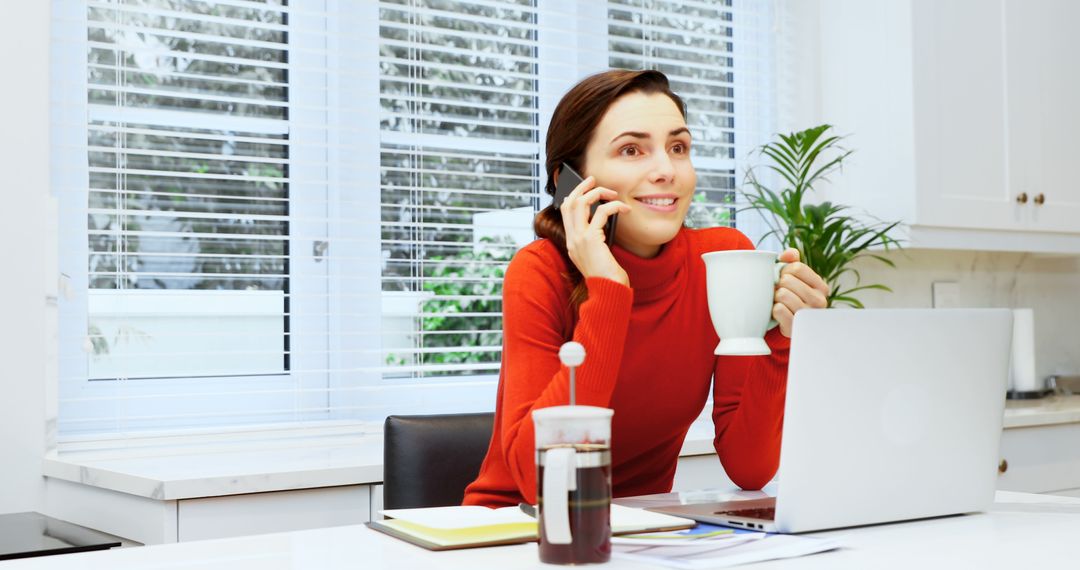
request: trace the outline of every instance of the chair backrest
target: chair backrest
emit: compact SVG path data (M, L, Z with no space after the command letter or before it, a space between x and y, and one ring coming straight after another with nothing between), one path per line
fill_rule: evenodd
M460 505L463 499L465 487L477 477L482 462L487 452L493 429L494 413L473 413L465 414L388 416L384 425L384 473L383 508L390 509Z

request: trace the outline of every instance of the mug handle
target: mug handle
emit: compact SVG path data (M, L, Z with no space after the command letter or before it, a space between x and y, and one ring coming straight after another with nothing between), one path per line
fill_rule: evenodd
M545 451L544 463L542 523L544 527L546 543L555 544L572 544L572 537L569 522L569 509L568 500L569 492L576 490L576 451L572 448L556 448Z
M783 267L787 266L789 262L779 262L779 261L774 264L774 271L773 282L774 286L778 283ZM767 330L771 330L778 326L778 322L774 319L770 318Z

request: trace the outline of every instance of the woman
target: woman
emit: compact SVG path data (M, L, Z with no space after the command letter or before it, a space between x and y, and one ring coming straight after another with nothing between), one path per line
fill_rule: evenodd
M705 404L713 376L715 447L730 479L744 489L759 489L774 476L778 463L790 330L794 313L806 307L824 307L829 287L789 248L781 257L787 264L776 289L772 314L780 325L765 336L773 354L759 357L717 357L712 354L718 340L708 313L702 252L754 248L739 231L725 227L693 231L682 226L697 182L690 158L691 135L685 122L685 106L660 72L613 70L586 78L566 94L553 113L547 137L547 192L553 195L559 168L564 161L587 178L559 205L552 205L539 212L534 227L541 238L521 249L510 263L504 279L504 346L493 437L478 478L466 490L464 504L503 506L535 501L536 487L532 410L568 403L568 375L557 355L562 343L572 339L584 345L588 356L576 375L576 403L615 409L612 427L612 492L617 497L670 491L680 448L688 429ZM609 215L619 214L614 244L606 244L603 227ZM590 219L590 205L607 200Z

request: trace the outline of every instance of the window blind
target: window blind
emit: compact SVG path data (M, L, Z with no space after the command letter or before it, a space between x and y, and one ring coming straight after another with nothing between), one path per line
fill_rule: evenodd
M88 375L91 380L277 374L288 371L287 308L289 239L288 45L284 14L274 3L257 6L170 2L143 4L89 2L87 7L88 193L88 327L92 348ZM214 327L190 327L192 318Z
M384 315L388 363L398 365L395 375L418 377L492 373L498 370L501 350L501 280L505 266L516 248L532 240L531 222L536 206L540 166L538 31L537 5L533 0L474 3L399 0L380 2L380 133L382 233L383 255L382 289L401 311ZM392 330L401 330L402 336L390 336Z
M532 240L532 217L550 198L542 194L543 134L551 111L564 92L582 76L611 67L653 67L666 71L689 105L702 198L694 205L693 225L732 224L732 190L749 120L740 115L740 80L762 72L739 68L743 43L738 29L743 19L763 17L760 6L698 1L448 0L385 0L357 3L322 0L54 0L54 182L61 209L60 441L168 433L364 421L378 423L388 414L491 410L501 354L501 285L504 268L516 249Z

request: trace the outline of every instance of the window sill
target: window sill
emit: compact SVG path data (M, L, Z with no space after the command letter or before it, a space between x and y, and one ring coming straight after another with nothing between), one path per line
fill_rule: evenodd
M128 450L94 450L66 451L49 455L44 460L43 473L49 477L157 500L177 500L350 485L380 484L383 477L383 443L381 428L368 425L332 434L304 429L272 441L237 441L233 438L211 441L202 439L196 444L174 441L167 445L145 446L132 441ZM711 421L693 423L681 450L680 456L713 454Z

